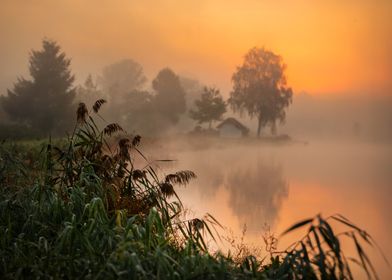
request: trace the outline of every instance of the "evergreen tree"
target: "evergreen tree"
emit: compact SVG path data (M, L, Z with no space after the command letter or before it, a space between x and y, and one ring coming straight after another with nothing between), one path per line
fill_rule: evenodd
M3 97L1 102L5 112L9 115L10 119L30 126L38 131L43 135L64 133L70 127L73 122L73 117L74 109L73 102L75 95L75 90L73 86L74 78L69 68L71 62L61 50L60 46L56 42L46 39L42 41L42 49L38 51L31 51L29 58L29 70L31 77L30 81L24 78L18 78L12 90L8 90L7 96Z

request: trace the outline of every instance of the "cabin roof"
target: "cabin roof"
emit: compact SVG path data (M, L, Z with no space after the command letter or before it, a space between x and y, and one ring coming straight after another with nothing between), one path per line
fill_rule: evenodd
M234 118L230 117L221 122L217 127L217 129L220 129L222 126L227 125L229 124L234 126L240 130L244 133L248 133L249 131L249 129L237 120Z

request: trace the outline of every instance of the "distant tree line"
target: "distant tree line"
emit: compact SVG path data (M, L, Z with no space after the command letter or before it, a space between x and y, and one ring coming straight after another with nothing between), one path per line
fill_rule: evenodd
M108 101L108 106L102 111L102 116L119 122L132 132L147 134L161 134L178 124L181 120L188 119L187 130L191 128L191 119L201 125L207 124L210 130L214 121L220 121L227 110L227 104L235 112L246 113L258 120L258 136L264 126L270 126L272 134L276 133L276 122L285 120L285 110L291 102L292 90L286 86L285 69L281 57L263 48L252 48L245 57L244 62L232 76L233 88L227 103L225 102L218 88L205 86L198 81L179 76L171 68L163 68L149 85L141 64L129 59L125 59L105 67L95 79L90 74L82 85L74 86L75 78L70 69L71 61L56 42L45 39L42 43L42 50L32 50L29 56L29 67L30 79L18 78L12 89L8 90L6 95L0 98L2 119L8 119L8 129L23 127L38 136L59 135L72 129L75 118L74 113L78 103L83 102L89 105L102 98Z

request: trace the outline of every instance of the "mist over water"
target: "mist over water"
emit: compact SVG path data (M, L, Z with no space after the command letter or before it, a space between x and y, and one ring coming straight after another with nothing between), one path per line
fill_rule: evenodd
M170 157L176 161L168 166L159 164L163 172L187 169L192 170L199 176L187 186L177 190L186 208L190 209L193 216L200 217L208 212L239 237L245 224L247 228L246 239L249 243L263 247L262 234L269 228L278 235L297 221L314 216L320 213L325 217L337 213L341 213L366 230L377 240L388 258L392 247L391 237L392 233L392 207L390 203L392 179L392 147L388 144L372 144L356 141L316 140L305 143L269 143L244 140L209 140L201 138L188 141L176 140L170 143L162 143L164 153L156 156ZM382 278L391 276L391 271L376 252L372 252L376 266L381 273ZM278 248L283 249L299 236L282 238Z

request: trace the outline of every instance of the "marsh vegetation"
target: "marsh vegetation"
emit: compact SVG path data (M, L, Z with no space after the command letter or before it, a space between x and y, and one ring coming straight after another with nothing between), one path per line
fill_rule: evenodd
M307 227L306 235L283 251L277 251L272 238L266 256L247 254L239 252L226 253L209 249L209 242L219 239L219 222L209 214L187 220L183 218L184 207L176 191L177 185L184 185L197 176L191 171L177 171L164 176L156 172L139 147L141 136L129 135L116 123L107 124L100 130L94 120L105 100L98 100L90 111L82 102L77 111L77 121L74 131L68 138L39 144L17 144L3 142L0 147L1 157L0 180L1 184L0 223L1 236L0 249L0 274L7 279L34 278L86 278L103 279L114 278L161 279L235 279L242 278L279 279L352 279L350 260L361 266L369 278L376 277L376 273L363 247L364 243L376 245L370 235L339 214L325 218L318 216L298 222L285 231L284 235L303 227ZM343 253L341 243L344 237L355 244L357 256L356 261ZM244 176L251 182L253 178L239 171L228 178L235 181ZM144 167L139 169L134 163L137 154L146 160ZM332 225L335 221L346 228L342 233L335 232ZM283 182L276 181L277 186L285 187ZM243 205L237 205L239 209L247 208Z

